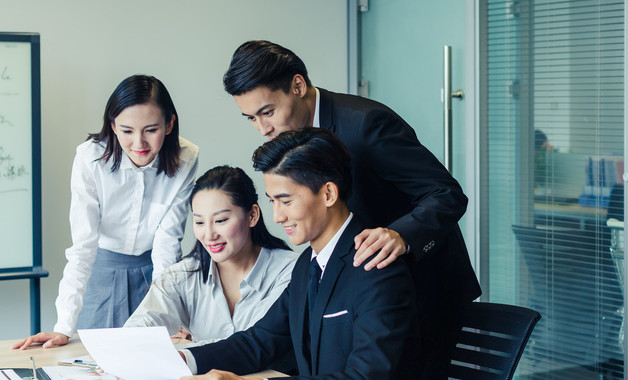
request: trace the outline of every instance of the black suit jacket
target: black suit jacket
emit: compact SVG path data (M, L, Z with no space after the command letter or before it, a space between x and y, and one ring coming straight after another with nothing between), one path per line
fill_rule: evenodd
M306 249L297 261L293 271L291 283L265 316L252 327L242 332L237 332L226 340L203 346L189 348L196 360L199 374L214 369L221 369L243 374L259 371L267 368L270 363L290 350L294 350L300 378L353 379L398 379L411 372L399 366L402 361L405 345L411 342L416 311L411 277L406 265L400 260L385 269L367 272L361 267L355 268L352 264L355 252L353 239L364 227L353 218L345 230L334 250L324 272L313 311L311 337L310 356L304 346L306 327L308 270L312 249Z
M441 314L451 310L459 310L461 306L480 296L481 292L479 284L473 271L465 244L457 223L466 211L467 199L458 183L432 153L419 142L413 129L398 115L383 104L357 96L335 93L320 89L320 126L331 130L347 147L352 157L353 190L348 202L349 209L369 227L386 227L398 232L411 247L415 262L410 263L416 284L420 316Z

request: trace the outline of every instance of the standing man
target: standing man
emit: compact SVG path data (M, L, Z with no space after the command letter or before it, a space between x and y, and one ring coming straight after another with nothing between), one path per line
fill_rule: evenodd
M229 67L223 78L225 90L233 96L242 113L262 135L272 139L282 132L312 126L331 130L346 146L352 157L353 189L347 205L368 228L355 237L356 252L353 265L358 266L375 254L365 265L366 270L385 267L402 255L411 266L417 292L420 330L417 358L421 363L424 379L446 378L445 372L458 332L460 315L466 306L482 293L472 268L458 222L466 210L467 199L458 183L432 154L419 142L413 129L398 115L383 104L356 96L334 93L312 86L304 62L290 50L268 41L250 41L241 45L234 53Z

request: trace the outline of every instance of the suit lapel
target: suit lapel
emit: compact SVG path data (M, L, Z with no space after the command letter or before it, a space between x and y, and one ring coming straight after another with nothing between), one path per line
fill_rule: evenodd
M301 255L298 264L299 266L298 271L293 272L293 279L291 289L291 303L290 328L294 337L295 349L295 353L297 358L297 362L301 361L299 357L305 362L311 371L311 360L310 353L304 350L304 335L306 331L303 323L306 319L306 303L308 295L307 291L308 267L311 255L311 248L307 248ZM296 352L297 349L301 349L300 353Z
M321 128L325 128L335 132L335 127L333 117L333 102L331 94L329 91L319 88L318 88L320 95L320 101L319 120Z
M322 316L334 290L337 281L346 264L344 258L350 253L354 252L354 238L361 230L360 224L356 221L355 216L344 231L334 249L325 269L321 283L320 282L318 293L312 314L311 327L311 338L312 374L318 374L318 362L320 337L322 324Z

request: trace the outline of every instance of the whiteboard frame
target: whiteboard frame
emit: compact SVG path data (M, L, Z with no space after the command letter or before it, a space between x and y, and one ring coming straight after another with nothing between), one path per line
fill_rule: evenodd
M0 32L0 42L13 42L30 43L31 59L31 153L32 158L30 170L32 181L32 248L33 252L32 267L16 267L0 268L0 280L5 279L11 273L10 279L16 278L16 274L21 278L29 278L34 276L43 277L41 272L42 260L42 223L41 190L41 89L40 66L40 35L37 33L22 33ZM32 276L27 274L32 271Z
M41 308L40 303L41 297L40 278L48 276L48 271L42 268L42 222L41 187L41 88L40 65L40 35L36 33L16 33L0 32L0 42L23 42L30 43L31 50L31 146L32 210L32 267L0 268L0 280L29 279L30 285L31 333L35 334L41 330Z

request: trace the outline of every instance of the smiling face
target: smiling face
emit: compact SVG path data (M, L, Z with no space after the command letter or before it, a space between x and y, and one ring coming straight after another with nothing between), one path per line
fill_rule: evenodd
M253 123L254 127L259 131L262 136L272 139L282 132L302 128L311 123L312 115L306 103L305 97L307 90L307 86L304 79L298 73L294 78L289 92L287 93L280 89L273 91L265 86L260 86L242 94L234 96L234 99L241 111L243 116Z
M254 253L254 246L251 237L251 228L255 226L259 218L259 206L255 204L248 213L241 208L233 204L229 196L224 191L212 189L198 191L192 200L193 226L195 236L202 244L209 253L214 262L221 263L231 260L247 260L246 255Z
M131 106L126 108L114 119L114 123L111 126L123 150L131 160L138 167L142 167L148 165L156 157L162 146L166 136L171 132L174 122L174 118L167 123L160 108L152 103L147 103Z
M335 202L337 198L331 198L325 185L315 195L308 187L298 184L288 177L275 174L264 174L266 193L273 206L273 214L274 222L282 225L286 232L291 243L298 245L309 242L315 251L320 251L334 235L336 231L335 226L330 221L330 214L329 209Z

